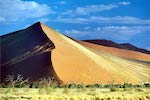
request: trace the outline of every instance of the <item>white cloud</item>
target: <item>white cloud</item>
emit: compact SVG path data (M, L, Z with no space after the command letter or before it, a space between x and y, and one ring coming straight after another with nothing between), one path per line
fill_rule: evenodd
M72 14L81 15L86 15L91 13L100 12L106 10L110 10L114 8L115 8L119 7L116 5L111 4L107 5L93 5L82 7L78 7L74 10L68 10L65 12L63 13L68 15Z
M123 1L123 2L118 3L121 5L122 5L126 6L130 4L130 2Z
M7 20L5 18L1 17L0 18L0 22L5 22Z
M71 14L78 15L86 15L92 13L100 12L113 9L116 8L117 8L123 5L124 6L126 6L130 4L130 2L121 2L118 4L111 4L103 5L105 4L97 5L90 5L82 7L77 7L76 9L72 10L68 10L63 13L67 15L73 15Z
M92 27L89 26L87 26L83 28L85 29L83 30L88 30Z
M51 5L54 5L52 6L56 8L59 7L61 5L66 5L68 3L64 0L61 1L61 0L58 1L52 2L51 1ZM58 7L58 5L59 5L59 6Z
M108 17L97 16L93 16L89 18L91 19L90 20L93 22L103 23L107 23L112 24L110 23L115 24L120 24L118 23L123 24L150 24L150 19L142 19L130 16L122 16Z
M78 33L86 34L90 33L87 31L83 31L77 30L71 29L73 30L65 30L65 33L70 34L74 34L78 35Z
M90 31L82 30L78 30L73 29L69 30L66 30L63 32L65 35L70 36L75 38L79 38L85 36L90 35Z
M67 2L65 1L60 1L56 3L63 5L67 4Z
M117 35L121 34L120 35L132 36L133 35L142 33L146 31L150 31L150 26L129 26L131 27L127 26L104 26L106 27L101 27L101 28L100 32L106 34L104 33L115 34L119 34Z
M72 18L67 18L59 17L58 16L57 21L65 23L78 23L83 24L92 23L107 24L131 24L129 25L137 24L142 25L146 24L150 24L150 19L142 19L130 16L118 16L110 17L96 16L92 16L90 17L84 18L80 17Z
M98 27L96 28L98 32L99 31L101 30L101 27Z
M81 23L83 24L88 21L87 20L86 18L63 18L59 16L60 17L57 17L56 21L62 22L65 23Z
M99 25L99 27L92 29L86 30L83 28L85 30L74 30L76 29L68 30L64 31L64 33L70 36L73 36L75 38L81 38L86 36L88 38L95 38L93 39L99 38L103 38L107 39L109 38L117 40L128 40L137 34L142 34L144 32L150 32L150 26L102 26L100 27ZM150 37L150 34L149 35Z
M30 1L14 0L0 0L0 7L1 5L0 10L0 16L4 18L6 22L14 22L22 20L29 18L37 18L42 17L51 13L55 13L54 12L50 7L45 4L40 4L34 1Z

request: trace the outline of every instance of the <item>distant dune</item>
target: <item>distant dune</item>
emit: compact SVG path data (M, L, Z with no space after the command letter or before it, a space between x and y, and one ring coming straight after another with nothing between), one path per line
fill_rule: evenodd
M83 40L83 41L96 44L105 46L118 48L123 49L136 51L144 53L150 54L150 51L136 47L134 45L127 43L119 44L109 40L101 39L102 40L98 39L94 39L96 40Z
M42 77L53 76L55 77L55 79L64 83L83 83L88 84L103 83L105 84L114 82L115 83L122 83L126 82L133 83L138 83L142 81L146 82L150 80L150 56L147 52L143 53L136 50L127 50L124 48L118 48L114 46L104 46L86 42L77 40L74 39L61 34L43 24L39 22L31 26L26 29L15 32L2 36L2 53L1 69L2 71L1 76L2 80L9 74L22 74L26 77L30 77L32 80L36 80Z

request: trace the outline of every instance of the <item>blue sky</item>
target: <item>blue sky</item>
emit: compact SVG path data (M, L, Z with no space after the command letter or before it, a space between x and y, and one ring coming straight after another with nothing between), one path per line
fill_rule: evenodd
M38 21L40 21L60 32L67 35L77 39L106 39L114 41L118 43L130 43L136 46L150 50L150 11L150 0L0 0L0 36L17 30L23 29L29 26Z

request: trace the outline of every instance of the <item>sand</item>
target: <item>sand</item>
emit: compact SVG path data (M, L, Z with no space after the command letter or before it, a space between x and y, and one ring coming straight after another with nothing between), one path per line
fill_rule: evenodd
M129 60L127 58L136 60L149 61L150 57L150 55L128 50L122 50L108 47L100 46L88 43L79 41L75 41L59 33L43 24L41 24L43 30L48 37L54 44L56 48L52 51L52 63L57 74L64 83L83 83L87 84L100 83L109 83L113 82L118 83L122 83L126 82L133 83L139 83L142 81L147 81L149 80L150 72L149 64L145 64Z

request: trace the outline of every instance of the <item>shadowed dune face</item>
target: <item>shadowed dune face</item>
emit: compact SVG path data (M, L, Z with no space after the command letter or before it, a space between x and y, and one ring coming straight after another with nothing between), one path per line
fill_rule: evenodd
M24 30L16 32L3 36L2 37L2 61L1 65L2 73L2 80L9 74L23 74L26 78L30 77L32 80L36 80L42 77L53 76L59 81L66 83L83 83L87 84L104 83L122 83L127 82L134 83L138 83L142 81L146 81L150 80L150 55L148 54L133 51L129 50L125 50L111 47L97 45L77 40L67 37L61 34L41 23L37 23Z
M40 23L37 23L24 30L19 31L3 36L2 35L1 48L2 46L1 53L2 58L1 61L1 77L3 81L7 75L10 75L15 74L13 75L20 74L24 76L22 77L29 78L32 80L36 80L43 77L49 77L47 76L55 77L56 79L58 78L55 72L54 72L51 60L51 52L55 47L52 41L48 39L48 38L43 32L41 28Z

